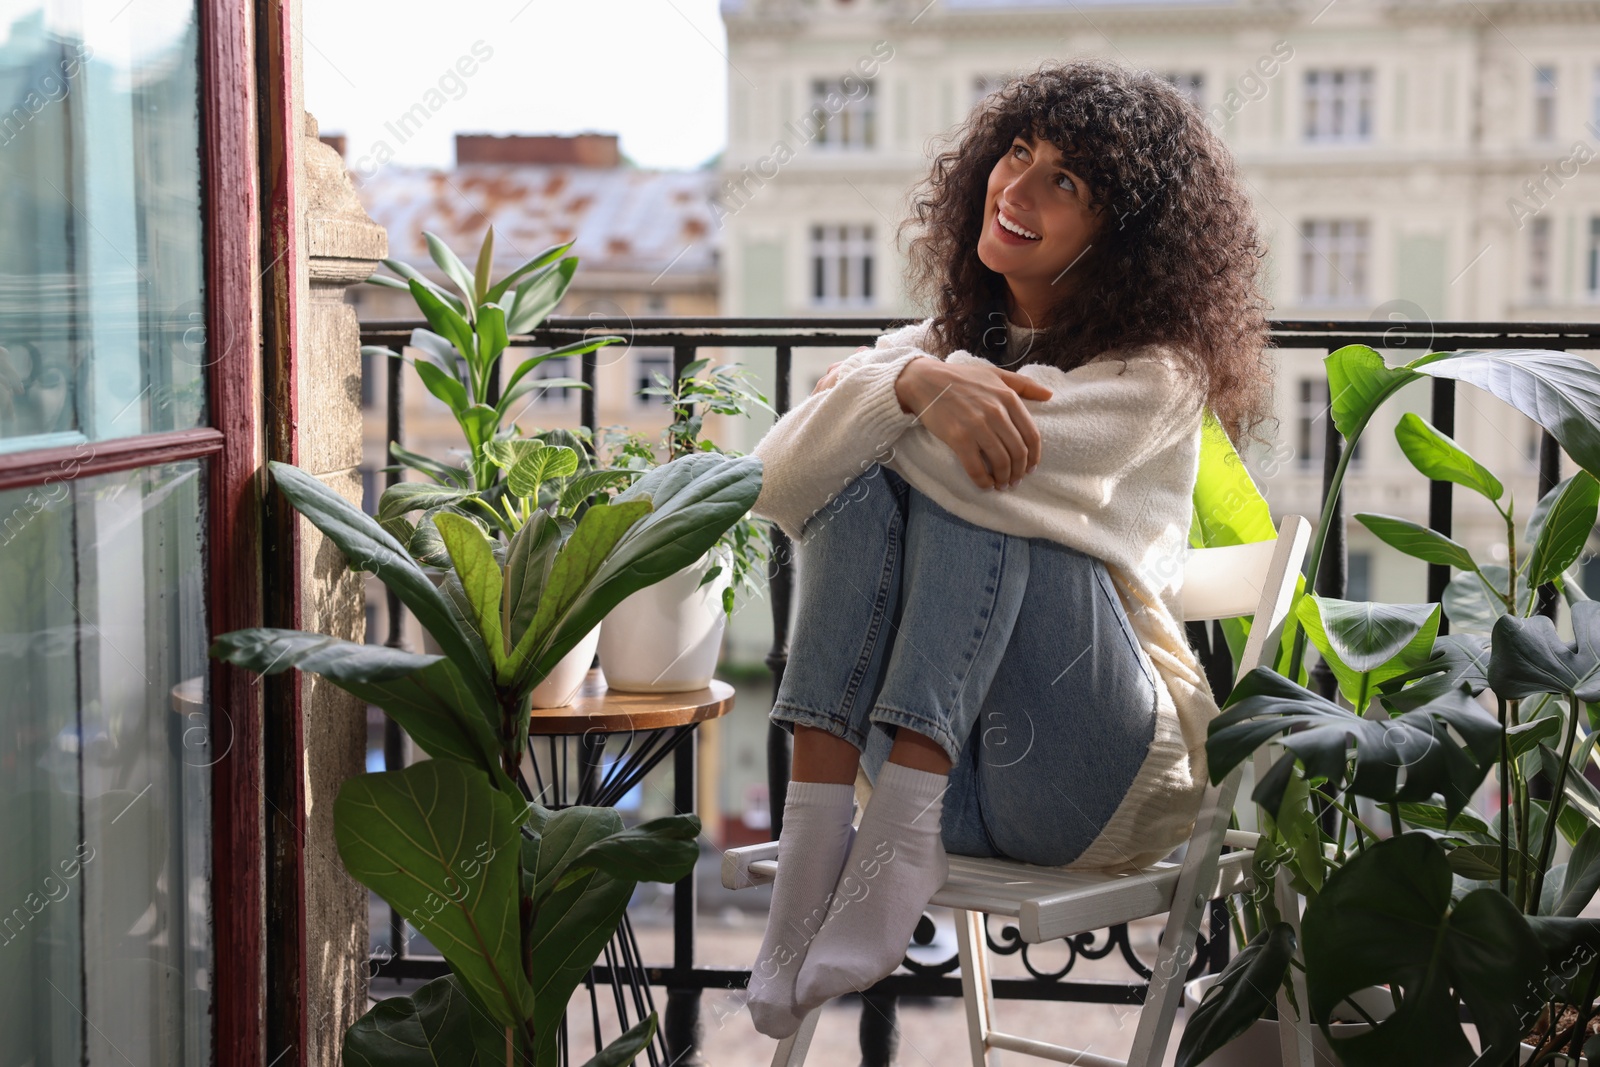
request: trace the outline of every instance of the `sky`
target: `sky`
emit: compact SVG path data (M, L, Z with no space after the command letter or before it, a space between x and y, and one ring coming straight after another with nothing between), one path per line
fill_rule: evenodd
M454 132L539 133L615 132L622 151L638 165L651 168L693 168L713 157L726 144L727 46L717 0L459 0L445 4L415 0L311 0L303 5L303 73L307 106L324 133L345 133L350 166L387 151L396 165L448 166L452 163ZM429 116L418 128L397 126L400 117L420 103Z

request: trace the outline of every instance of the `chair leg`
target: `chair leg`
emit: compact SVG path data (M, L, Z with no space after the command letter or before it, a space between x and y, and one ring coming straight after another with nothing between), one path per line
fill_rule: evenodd
M1128 1064L1161 1064L1169 1044L1185 977L1195 956L1198 934L1207 903L1203 897L1192 896L1184 902L1175 901L1169 913L1128 1058Z
M1000 1052L988 1048L987 1037L993 1029L993 991L983 912L954 909L963 995L967 1017L970 1051L974 1067L1000 1067Z
M1315 1024L1310 1021L1308 1010L1303 1017L1298 1017L1284 990L1280 987L1277 996L1281 1056L1284 1067L1314 1067L1317 1058L1313 1046L1313 1031ZM1297 943L1301 943L1299 914L1300 898L1292 887L1287 868L1279 868L1274 889L1279 912L1291 926L1294 931ZM1290 979L1295 1004L1305 1007L1308 1003L1304 971L1291 966Z
M770 1067L800 1067L804 1064L822 1009L820 1005L808 1012L797 1031L780 1042L776 1049Z

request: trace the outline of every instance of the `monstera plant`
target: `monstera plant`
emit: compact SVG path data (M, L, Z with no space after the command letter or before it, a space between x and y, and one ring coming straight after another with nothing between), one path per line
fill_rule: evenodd
M638 880L675 881L693 870L700 823L692 814L658 819L626 830L613 809L580 807L550 811L533 802L522 772L530 692L560 658L622 598L681 569L711 546L755 501L761 482L760 460L698 453L654 469L609 502L592 503L569 529L544 510L533 511L500 551L476 522L444 512L434 518L451 570L438 586L399 541L317 479L290 465L271 464L277 489L343 552L353 568L373 573L394 592L435 640L443 655L421 655L299 631L254 628L222 635L211 654L264 675L295 669L315 673L389 714L432 759L346 780L334 802L335 833L340 856L352 876L384 898L441 952L452 971L409 997L386 999L351 1027L345 1036L344 1063L409 1067L422 1064L553 1065L557 1056L556 1034L570 996L612 934ZM654 1035L653 1013L590 1062L593 1066L629 1064Z
M1600 793L1584 772L1600 768L1600 604L1586 598L1575 572L1600 507L1600 372L1584 358L1547 350L1435 353L1392 367L1373 349L1351 345L1327 356L1332 419L1346 442L1302 578L1317 574L1350 454L1379 407L1408 383L1436 376L1471 383L1522 411L1549 431L1580 468L1533 506L1519 532L1517 506L1501 480L1447 435L1412 413L1398 420L1396 442L1419 474L1465 487L1486 499L1505 523L1508 561L1484 564L1452 536L1393 515L1357 514L1373 535L1404 554L1456 570L1439 603L1387 604L1298 594L1275 668L1258 668L1239 681L1208 730L1208 773L1218 782L1269 741L1279 753L1251 796L1263 813L1263 838L1255 863L1258 885L1285 871L1305 902L1299 938L1269 892L1254 892L1235 910L1244 947L1194 1012L1179 1048L1179 1067L1199 1064L1274 1007L1275 992L1299 969L1307 997L1294 1010L1327 1033L1336 1011L1366 1017L1368 1031L1329 1042L1346 1067L1543 1064L1600 1052L1591 1023L1600 1012L1600 922L1579 917L1600 889ZM1217 543L1270 537L1270 518L1247 476L1236 472L1226 491L1197 494L1196 530ZM1537 613L1539 587L1554 586L1567 604L1575 643L1562 641L1551 619ZM1308 645L1330 669L1337 691L1331 698L1306 687ZM1380 1021L1363 1012L1355 993L1384 989L1394 1010ZM1499 810L1489 817L1470 805L1493 772ZM1465 1035L1463 1013L1477 1029L1478 1048Z

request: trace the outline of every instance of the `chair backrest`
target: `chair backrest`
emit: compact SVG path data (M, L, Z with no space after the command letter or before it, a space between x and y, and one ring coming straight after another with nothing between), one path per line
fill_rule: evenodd
M1251 615L1255 616L1245 650L1237 667L1236 679L1257 666L1267 664L1285 625L1312 528L1304 516L1287 515L1280 522L1276 539L1241 545L1191 550L1184 564L1180 603L1185 621L1205 621Z

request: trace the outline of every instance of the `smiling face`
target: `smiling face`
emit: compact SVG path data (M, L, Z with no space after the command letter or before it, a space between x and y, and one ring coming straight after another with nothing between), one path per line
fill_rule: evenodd
M984 220L977 247L980 262L1005 277L1009 293L1008 314L1022 325L1044 326L1050 309L1072 284L1070 268L1089 249L1100 225L1087 182L1064 166L1058 147L1023 132L993 166L987 185Z

